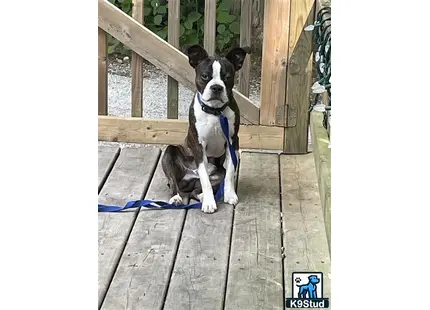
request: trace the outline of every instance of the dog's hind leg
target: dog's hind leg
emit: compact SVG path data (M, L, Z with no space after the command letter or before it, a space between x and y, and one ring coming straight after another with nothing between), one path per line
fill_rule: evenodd
M183 178L186 173L186 169L185 164L186 157L185 152L182 146L170 145L166 148L162 160L162 167L163 171L166 176L168 181L168 185L172 191L172 196L169 201L169 203L178 205L182 203L181 191L178 182Z

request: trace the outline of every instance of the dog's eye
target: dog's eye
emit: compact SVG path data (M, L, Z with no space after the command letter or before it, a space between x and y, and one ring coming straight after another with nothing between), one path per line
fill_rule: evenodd
M230 75L225 75L224 80L228 80L231 79L232 76Z
M209 78L210 77L206 74L204 72L201 76L202 79L204 80L208 80Z

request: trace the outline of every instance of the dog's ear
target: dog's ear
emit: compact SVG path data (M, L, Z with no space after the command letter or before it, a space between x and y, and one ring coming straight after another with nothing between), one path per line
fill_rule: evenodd
M196 68L199 63L208 57L208 53L206 51L202 46L197 44L198 45L193 45L185 48L185 54L188 56L189 60L189 64L194 68Z
M246 56L246 54L251 54L251 48L249 47L236 47L231 50L226 54L225 58L231 62L234 66L236 71L238 71L242 66Z

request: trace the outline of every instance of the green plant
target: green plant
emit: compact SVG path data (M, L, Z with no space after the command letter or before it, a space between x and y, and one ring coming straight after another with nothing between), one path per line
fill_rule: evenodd
M204 32L204 0L181 0L180 17L180 46L195 44L203 44ZM239 43L240 27L240 16L232 13L234 0L217 0L216 27L216 48L217 52L223 51ZM168 31L168 0L144 0L144 23L146 27L163 39L167 41ZM116 53L122 55L130 53L130 50L114 38L109 38L108 54ZM108 0L129 15L131 15L132 4L130 0Z

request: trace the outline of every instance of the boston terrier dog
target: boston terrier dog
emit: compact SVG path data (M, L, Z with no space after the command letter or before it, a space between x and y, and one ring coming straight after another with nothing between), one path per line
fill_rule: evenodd
M238 134L240 123L240 112L237 104L233 96L233 89L235 78L235 74L242 66L246 55L251 53L249 47L236 47L229 51L224 57L214 56L209 56L205 49L199 45L193 45L186 49L189 63L196 71L195 81L197 89L189 109L189 125L188 132L183 145L170 145L166 148L162 160L162 167L168 181L168 185L173 193L173 197L168 202L172 204L181 204L184 193L190 193L190 197L200 201L202 205L202 212L212 213L216 211L217 207L214 195L224 178L224 202L235 205L239 202L235 189L235 170L226 139L221 127L220 120L221 113L227 118L229 126L229 139L235 150L237 158L239 158L239 139Z

